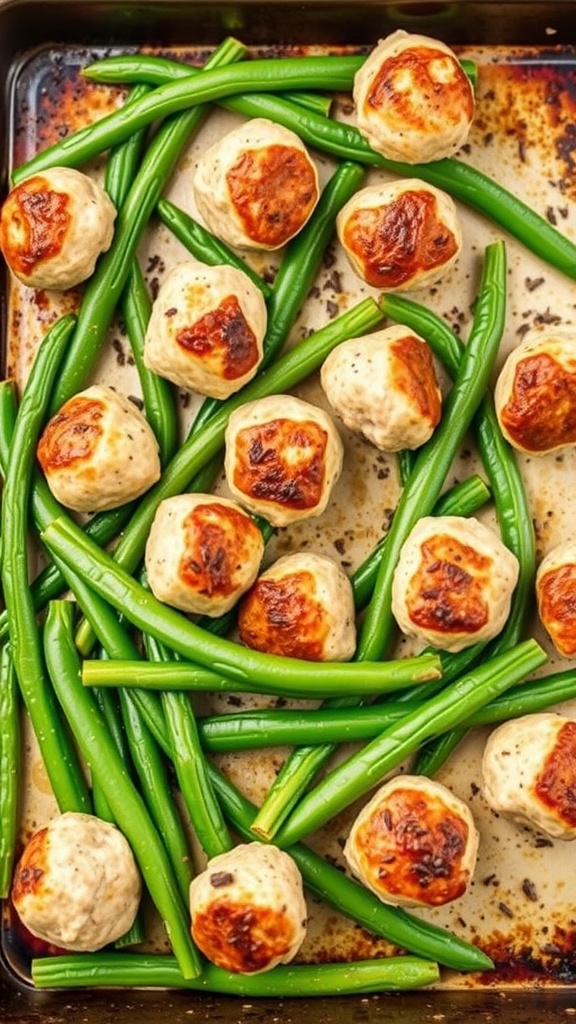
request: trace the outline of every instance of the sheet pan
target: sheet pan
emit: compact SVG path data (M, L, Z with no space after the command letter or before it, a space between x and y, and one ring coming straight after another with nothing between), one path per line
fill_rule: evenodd
M352 6L328 3L214 6L198 4L30 3L0 2L0 49L5 86L1 128L3 188L11 162L19 162L86 118L121 100L113 90L85 91L78 86L78 67L107 50L134 49L196 57L232 30L259 53L346 46L366 50L391 29L402 27L442 37L479 65L478 114L472 136L460 157L501 179L571 237L576 237L576 187L574 181L576 59L573 4L361 4ZM337 1013L347 1021L374 1021L392 1011L401 1021L495 1019L512 1014L517 1021L557 1020L574 1012L575 926L576 893L572 879L573 853L569 844L549 844L494 819L478 792L480 754L486 733L478 730L443 770L440 778L471 803L482 835L481 854L474 885L466 899L435 913L434 919L483 946L498 961L495 975L481 979L447 976L438 991L340 1001L257 1003L170 993L33 993L24 964L4 931L4 969L0 1001L5 1020L109 1020L113 1012L126 1021L156 1019L261 1019L330 1021ZM280 553L305 545L338 556L352 568L379 537L399 492L394 466L342 429L347 455L346 468L330 511L317 521L277 535L270 551ZM500 362L532 323L575 323L575 286L508 238L511 300ZM576 455L571 451L524 467L541 555L573 531L573 483L576 478ZM447 282L417 295L466 337L484 245L503 234L471 211L462 210L467 247ZM23 382L47 314L25 291L6 282L2 293L4 370ZM333 250L295 327L294 339L368 292ZM387 947L321 908L315 908L304 957L314 961L383 954ZM222 762L256 801L261 798L286 751ZM125 352L120 326L116 324L96 375L137 393L137 381ZM149 235L140 253L151 284L183 252L164 230ZM222 119L210 122L188 150L170 186L169 197L190 209L187 175L200 148L227 125ZM32 755L22 827L27 830L49 810L50 800ZM322 851L339 861L345 821L319 838ZM475 457L470 447L454 467L454 479L469 472ZM316 378L301 387L300 396L323 402ZM344 98L337 104L340 117L351 116ZM330 160L318 159L322 176L330 173ZM492 522L494 512L488 507L481 516ZM274 262L258 269L273 274ZM356 495L351 518L349 495Z

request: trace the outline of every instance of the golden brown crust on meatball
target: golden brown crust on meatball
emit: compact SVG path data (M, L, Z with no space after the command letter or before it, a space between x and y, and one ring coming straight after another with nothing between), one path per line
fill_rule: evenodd
M554 547L541 562L536 575L536 593L539 616L558 653L565 658L573 658L576 654L576 546L573 541Z
M345 847L345 856L353 872L385 902L396 903L408 906L441 906L463 896L474 870L478 839L469 809L445 787L431 780L416 776L402 776L384 785L356 819Z
M417 179L405 180L371 186L358 191L344 206L337 216L338 236L354 269L371 286L389 291L404 291L421 287L439 279L457 259L462 245L461 231L455 204L445 193Z

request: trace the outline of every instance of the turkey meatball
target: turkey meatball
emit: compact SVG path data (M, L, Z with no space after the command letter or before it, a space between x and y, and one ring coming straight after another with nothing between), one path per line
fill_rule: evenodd
M428 907L444 905L460 897L465 893L474 873L478 847L478 833L468 806L443 785L423 776L400 775L383 785L356 818L344 848L345 861L355 876L384 902L409 907Z
M342 208L337 217L337 233L350 264L360 277L371 286L391 292L399 292L417 289L438 281L456 261L462 248L462 236L458 212L452 199L445 193L418 179L405 179L397 181L368 186L355 193Z
M239 846L210 860L205 870L193 880L190 886L190 909L192 921L192 935L199 948L208 959L221 968L236 973L255 974L269 970L279 964L289 963L295 956L305 937L307 914L300 872L290 856L276 847L257 842Z
M332 489L341 473L343 457L343 444L330 416L320 408L289 395L273 395L240 407L230 417L225 437L225 470L227 482L235 498L249 510L266 518L275 526L285 526L296 521L320 515L327 506Z
M145 418L133 403L110 387L95 385L68 400L47 424L39 440L37 451L38 459L52 493L62 504L76 511L89 512L115 508L142 495L159 477L161 471L157 441Z
M379 42L356 74L353 91L358 128L375 150L388 158L413 164L430 162L453 155L466 141L474 115L474 95L472 86L456 56L449 47L439 40L399 30Z
M151 590L158 599L185 612L217 616L229 611L256 578L264 550L262 533L247 513L236 503L226 498L196 493L179 495L163 500L157 509L146 546L145 559L148 580Z
M503 723L491 733L485 746L482 763L483 792L488 805L496 812L517 823L545 833L553 839L571 840L576 838L576 722L559 714L545 713L531 714Z
M516 449L534 456L541 456L576 442L576 353L575 348L576 330L565 327L532 330L508 356L497 379L494 395L497 416L503 434Z
M25 927L35 936L63 948L78 951L94 951L118 939L130 929L138 910L141 892L141 879L131 850L125 838L114 825L87 814L68 811L56 818L34 835L27 845L16 867L12 890L13 905Z
M496 532L473 518L447 516L421 518L410 533L401 550L392 585L392 610L400 629L406 634L438 648L455 652L473 644L491 639L499 633L508 618L512 594L517 581L519 569L518 560L505 546Z
M194 196L198 210L208 227L219 237L233 247L251 249L274 250L283 246L300 231L310 216L319 198L318 174L315 165L302 141L295 133L265 118L255 118L230 131L204 153L199 162L193 181Z
M243 272L230 266L213 266L187 261L175 266L163 283L153 306L145 338L144 361L148 368L179 386L213 398L224 399L239 389L255 375L261 362L267 321L266 306L261 292Z
M576 606L574 600L576 589L576 542L570 541L553 548L540 563L536 576L536 592L538 611L542 624L550 637L556 650L562 657L571 658L576 657Z
M356 639L355 616L352 586L347 576L334 560L326 556L305 552L299 552L281 557L261 575L241 601L238 622L240 639L247 646L265 652L314 661L346 661L354 654Z
M331 407L349 429L361 434L379 449L388 452L417 448L428 440L440 420L441 412L441 396L431 351L425 341L403 326L394 326L364 337L351 339L337 346L326 359L321 369L321 383Z
M109 248L113 235L116 210L105 191L86 174L71 168L55 167L26 179L11 190L0 211L0 248L8 265L16 277L26 285L38 289L63 290L74 287L92 275L98 256Z

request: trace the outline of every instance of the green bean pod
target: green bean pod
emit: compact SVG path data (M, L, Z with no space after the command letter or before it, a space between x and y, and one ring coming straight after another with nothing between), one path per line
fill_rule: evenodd
M90 810L90 799L74 746L62 722L47 675L42 655L42 647L28 581L28 507L31 489L37 439L44 421L51 391L63 353L75 324L73 315L58 320L45 336L38 349L18 411L6 473L2 506L2 533L3 542L2 579L13 663L19 685L51 784L60 810Z
M140 795L132 783L116 747L91 695L80 683L80 664L72 638L72 604L67 601L57 601L49 606L44 632L45 655L53 685L68 722L76 738L82 755L102 790L118 825L130 844L150 893L165 926L180 969L185 978L199 977L200 969L198 954L191 941L187 913L176 884L166 852Z
M8 897L10 889L18 839L18 804L20 788L21 740L20 717L20 705L17 680L9 646L5 644L0 650L0 859L0 898L4 899Z
M175 958L162 955L100 953L80 956L73 955L33 960L32 977L36 988L113 987L184 989L253 998L326 997L411 989L432 984L440 978L437 965L429 961L413 957L395 957L344 964L281 966L260 974L240 974L228 972L208 963L204 965L201 975L192 979L185 979Z

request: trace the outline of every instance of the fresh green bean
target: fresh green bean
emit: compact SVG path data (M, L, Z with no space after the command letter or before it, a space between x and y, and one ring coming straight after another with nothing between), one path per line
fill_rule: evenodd
M205 759L200 743L195 719L188 695L180 693L164 693L162 699L175 768L181 794L201 847L209 859L230 849L232 845L218 802L214 797Z
M45 765L60 810L90 810L90 800L73 744L62 722L45 669L40 638L28 582L28 536L27 531L28 509L37 439L45 417L47 405L63 352L75 323L73 315L59 319L45 336L37 352L18 412L5 479L2 507L2 532L3 543L2 578L13 662L20 689Z
M393 628L390 600L393 575L403 543L417 520L431 511L443 485L454 457L484 395L503 332L506 301L506 256L504 244L496 241L486 247L481 285L475 308L472 329L461 359L455 382L445 404L442 420L430 440L420 449L414 469L401 493L387 538L387 556L380 564L373 595L361 627L356 657L361 660L380 658L389 646Z
M9 646L5 644L0 651L0 860L0 898L5 899L9 895L18 837L18 810L21 745L20 714L20 703L18 697L18 684Z
M171 386L168 381L146 367L144 360L144 347L146 331L151 312L151 302L140 266L135 256L121 299L121 308L132 352L138 373L146 417L154 433L159 445L161 465L166 465L176 452L179 442L179 430L176 400Z
M304 844L296 843L288 848L300 871L307 888L341 912L376 935L384 938L400 948L438 962L448 967L465 971L487 970L493 967L492 961L478 948L460 939L446 930L412 915L401 908L386 905L365 887L341 872ZM213 782L225 811L236 829L246 839L252 839L251 828L256 809L216 767L211 767Z
M124 202L140 162L146 143L147 131L145 128L133 133L121 144L110 151L106 164L104 183L104 187L115 207L119 207ZM126 103L134 102L149 94L151 87L145 83L138 83L132 87Z
M160 126L149 145L138 172L118 213L113 240L109 249L100 257L96 271L86 285L78 315L77 327L70 341L64 362L52 398L52 411L57 411L63 403L84 387L100 353L101 344L118 304L132 266L138 244L164 186L174 169L175 163L193 133L200 125L206 113L206 107L200 105L185 113L167 121ZM210 57L213 64L235 60L243 53L243 47L234 41L227 41ZM150 100L152 96L146 96L139 100L130 102L116 113L122 118Z
M283 91L292 88L320 88L326 91L349 90L359 63L357 58L345 56L321 57L323 56L251 60L232 67L214 67L158 87L152 94L112 112L93 124L74 133L48 148L14 171L12 180L16 185L25 178L55 165L77 166L125 140L135 131L170 115L232 95L259 92L263 87L271 91ZM295 108L304 115L324 120L328 120L295 104ZM225 45L241 47L235 40L228 40ZM94 79L92 72L85 68L85 75Z
M186 694L163 692L160 697L163 709L171 760L173 764L184 804L200 845L208 859L230 849L231 843L226 824L214 793L205 758L200 742L195 715L189 698ZM149 661L160 663L170 660L171 652L148 634L143 640Z
M137 584L125 586L130 577L119 574L113 563L97 565L96 558L85 558L85 550L77 552L78 573L82 575L90 565L93 574L92 583L95 590L117 607L124 592L124 612L136 625L170 645L185 658L193 656L213 666L213 670L203 670L201 665L187 661L153 663L135 660L116 661L113 665L97 660L86 659L83 665L82 676L85 685L149 688L166 691L261 693L312 699L342 692L364 694L394 692L417 681L439 676L440 658L434 653L380 663L314 663L312 672L309 662L248 650L233 642L207 633L183 617L162 606ZM48 528L44 536L49 547L62 558L71 558L75 535L60 521ZM107 575L115 574L117 582L106 582ZM134 606L138 597L141 607L139 612Z
M440 978L437 965L429 961L407 956L343 963L312 965L280 966L271 971L253 975L228 972L208 963L204 965L201 976L191 979L184 978L174 958L162 955L100 953L80 956L72 955L33 960L32 977L36 988L69 987L153 987L165 989L179 988L254 998L258 997L281 998L312 996L325 997L410 989L432 984Z
M534 253L572 278L576 277L576 244L561 233L546 219L495 180L472 166L451 157L430 163L414 165L388 160L375 152L354 125L346 124L308 112L280 96L269 94L252 94L221 99L220 105L248 117L267 117L298 133L305 143L339 158L385 169L402 177L417 177L445 191L493 221ZM154 64L154 58L126 56L106 59L90 66L84 73L93 80L113 82L140 79L156 84L172 79ZM263 90L271 90L268 77L260 82Z
M102 789L117 823L131 846L151 896L164 923L181 971L186 978L197 977L200 971L199 959L190 937L186 910L182 902L167 855L141 796L133 785L92 696L80 683L80 663L72 638L72 609L70 601L56 601L49 606L44 632L44 651L53 686L85 761Z
M156 212L161 221L195 258L204 263L213 266L224 264L232 266L246 274L267 299L270 295L272 287L233 250L190 215L165 198L160 198L157 204Z
M478 709L544 664L547 658L546 654L535 640L529 640L487 662L472 668L468 673L423 704L416 710L388 728L382 734L336 768L310 792L305 795L284 826L277 840L283 845L289 845L317 828L381 781L388 772L398 767L404 758L419 748L424 741L459 725Z
M150 815L164 844L183 903L187 906L189 886L192 876L190 852L182 821L172 791L165 763L155 740L145 722L133 694L122 690L119 695L121 703L122 718L133 761Z

